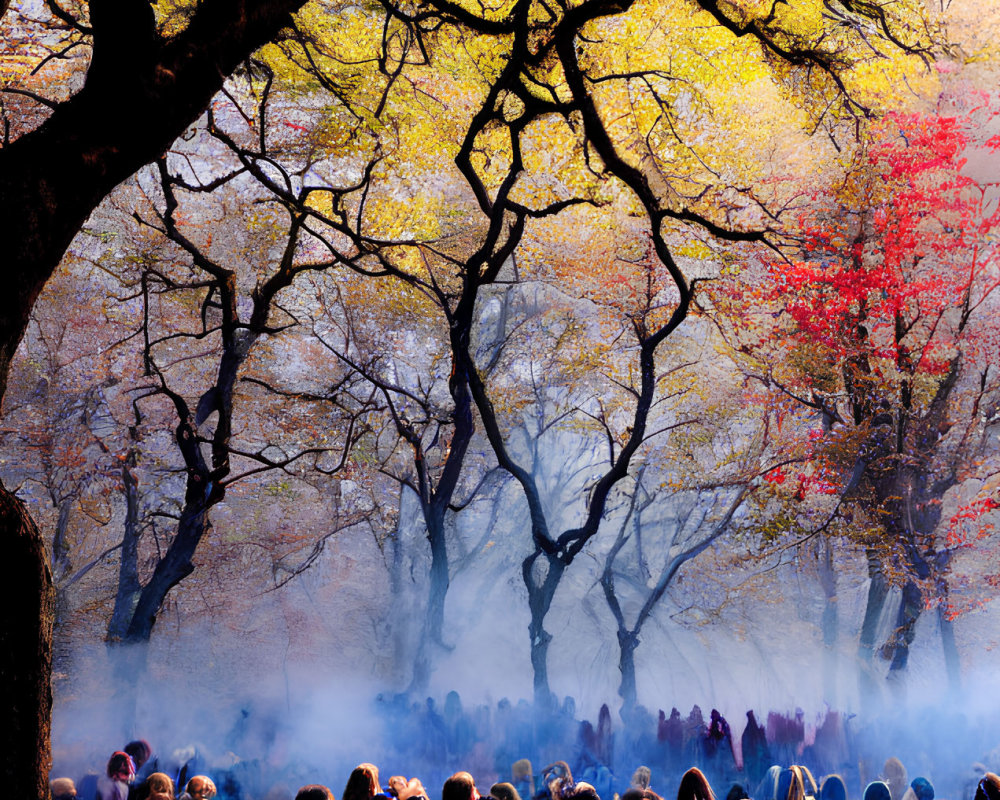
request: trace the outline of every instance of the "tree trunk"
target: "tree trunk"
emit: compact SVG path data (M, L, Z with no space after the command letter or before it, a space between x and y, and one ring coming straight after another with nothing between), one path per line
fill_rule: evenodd
M107 631L107 639L109 643L119 642L125 638L132 615L142 589L138 574L139 506L138 484L132 471L135 466L135 450L130 450L122 467L122 476L126 506L126 513L120 557L119 578L114 607Z
M626 723L633 718L637 703L637 692L634 654L639 643L638 636L625 632L619 631L618 638L620 651L619 662L619 667L621 674L621 680L618 692L622 699L623 705L620 714L622 718Z
M143 588L123 641L128 644L149 642L156 619L168 592L194 570L192 558L197 547L208 526L207 505L202 502L188 502L183 510L175 537L164 556L157 564L149 581Z
M920 589L914 581L910 580L904 586L902 592L902 599L897 614L896 625L891 638L887 645L890 649L891 655L889 674L890 679L901 680L901 675L906 668L908 662L909 650L915 637L916 625L923 610L923 598Z
M872 672L872 665L879 622L889 594L889 586L881 570L877 554L869 550L868 555L868 565L870 580L866 606L859 641L858 654L861 668L859 677L862 702L878 701L880 694L878 690L875 676Z
M5 795L18 798L44 798L49 796L48 781L51 764L50 750L52 629L54 613L54 590L44 543L38 530L20 500L0 484L0 519L5 543L2 581L4 596L0 606L0 720L0 755Z
M825 600L821 623L823 639L823 676L824 700L832 708L837 708L837 662L838 616L836 571L833 556L833 543L824 536L820 541L821 551L818 555L819 578Z
M445 539L445 525L443 516L439 514L432 514L429 520L428 538L431 549L431 563L429 577L429 592L427 614L428 637L431 642L440 646L445 646L443 638L445 600L450 583L448 554Z
M543 712L554 710L554 699L549 683L547 667L547 655L552 636L544 628L544 620L550 608L555 592L566 566L555 554L548 557L537 552L522 563L522 574L528 593L529 608L531 616L529 625L530 647L530 657L533 673L533 689L535 708ZM534 571L535 565L542 558L547 568L544 577L538 581Z
M938 620L949 690L956 698L961 686L961 666L959 654L956 643L953 622L948 616L946 607L943 602L937 607Z

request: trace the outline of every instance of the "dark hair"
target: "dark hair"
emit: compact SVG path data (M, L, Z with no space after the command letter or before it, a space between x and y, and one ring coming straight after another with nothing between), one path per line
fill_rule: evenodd
M749 796L746 791L743 785L736 783L735 782L727 793L726 800L749 800Z
M295 800L335 800L332 791L327 787L323 785L307 785L300 788L296 795Z
M149 759L152 754L152 749L148 742L140 739L129 742L123 749L124 752L132 757L135 764L136 768L140 767Z
M350 775L342 795L342 800L370 800L381 791L378 780L378 772L376 767L369 763L364 763L357 766Z
M934 789L931 783L925 777L917 777L912 781L910 785L917 799L918 800L933 800L935 795Z
M490 794L498 800L521 800L519 793L516 788L510 782L498 782L491 787Z
M471 774L463 771L455 773L444 782L442 789L442 800L470 800L475 785Z
M847 794L846 785L842 777L836 774L833 774L826 777L823 781L820 791L820 796L821 800L847 800ZM931 798L926 799L931 800Z
M975 800L1000 800L1000 776L991 772L987 772L980 781L976 789Z
M697 767L693 767L683 774L678 790L677 800L716 800L706 776Z
M885 782L879 781L872 781L866 788L864 794L864 800L891 800L891 794L888 786Z

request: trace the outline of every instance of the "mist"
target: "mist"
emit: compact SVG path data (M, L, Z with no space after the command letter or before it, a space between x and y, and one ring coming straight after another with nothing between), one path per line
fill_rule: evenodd
M406 548L406 563L391 569L392 549L359 536L338 541L301 580L245 598L244 575L221 579L210 588L219 605L213 618L180 612L205 586L180 593L174 615L164 615L149 648L145 675L117 679L110 649L77 635L56 678L52 775L75 778L102 770L110 754L135 737L150 741L163 772L207 773L220 783L226 775L239 782L244 797L280 796L308 783L326 783L338 797L353 766L365 761L379 765L383 786L390 775L417 776L435 798L445 777L461 768L472 772L483 792L496 780L510 780L510 763L523 756L531 760L537 777L552 760L582 764L581 722L588 719L596 730L602 703L610 708L613 760L604 791L623 792L640 763L653 768L653 789L669 797L681 773L669 771L663 743L657 740L657 713L676 707L685 720L696 703L706 719L714 707L728 720L737 752L749 709L764 726L771 712L793 719L798 709L805 731L794 762L811 766L818 779L832 771L845 775L850 797L860 797L866 783L879 777L886 757L899 757L912 777L928 777L944 800L965 800L984 769L1000 770L1000 736L994 666L998 616L991 604L955 620L962 661L962 686L949 688L934 614L921 617L903 681L889 681L884 664L862 665L857 656L857 640L867 584L861 559L843 556L838 574L839 632L836 650L824 650L818 623L822 600L793 560L776 569L781 594L736 595L708 618L695 613L700 565L691 566L667 609L645 629L637 655L639 713L627 726L619 715L617 649L607 609L593 590L597 559L581 561L561 586L548 626L554 637L548 666L557 709L548 713L532 707L524 590L516 576L516 548L495 544L480 550L473 569L456 569L446 604L447 649L437 648L430 685L413 691L406 657L420 633L420 579L427 556L420 547ZM722 771L711 778L717 795L746 778L742 773ZM478 543L484 534L472 520L457 539ZM812 747L830 711L837 726L819 737L822 753ZM400 526L400 537L421 535L417 523ZM134 710L122 698L125 685L135 685ZM888 603L881 626L890 629L894 602ZM732 554L722 545L710 557L724 560ZM236 618L224 604L242 597ZM877 691L862 696L863 674ZM833 658L833 681L821 667Z

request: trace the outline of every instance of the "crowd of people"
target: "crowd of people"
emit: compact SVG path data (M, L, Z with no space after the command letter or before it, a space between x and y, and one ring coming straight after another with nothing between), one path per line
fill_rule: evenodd
M394 775L382 786L376 766L364 763L353 769L339 800L438 800L425 786L441 786L441 800L659 800L676 796L680 800L837 800L935 800L934 772L926 759L916 759L923 775L910 781L902 761L892 756L875 767L859 747L861 736L848 733L847 717L829 711L819 724L807 725L801 710L791 714L769 713L762 724L750 710L741 736L735 736L723 714L712 708L706 720L697 705L685 719L676 708L655 718L639 707L614 731L609 708L603 705L595 723L575 720L575 706L570 698L543 714L501 700L493 715L485 705L466 712L456 692L448 694L441 714L432 699L416 705L397 698L379 698L375 713L389 723L379 750L373 741L371 752L423 775L423 779ZM51 781L52 800L299 800L334 800L334 794L321 783L307 783L296 793L290 788L311 778L329 777L330 772L313 773L307 768L286 771L278 781L253 760L231 757L226 767L191 746L159 757L145 740L135 740L111 755L101 774L92 772L77 780L61 776ZM1000 777L981 763L967 777L945 784L947 800L1000 800ZM548 764L536 778L530 758ZM272 748L283 750L279 734L272 730ZM229 745L238 746L242 735L239 730ZM475 779L491 789L481 795ZM244 710L240 725L250 716Z

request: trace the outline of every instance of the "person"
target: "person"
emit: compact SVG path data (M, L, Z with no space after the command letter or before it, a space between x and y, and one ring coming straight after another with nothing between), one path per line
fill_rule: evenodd
M657 793L650 789L641 789L633 787L624 792L621 796L621 800L663 800Z
M974 800L1000 800L1000 776L991 772L987 772L980 781L977 787Z
M718 710L713 708L710 713L710 723L701 742L704 758L703 765L706 770L718 777L732 774L733 770L737 766L730 727L728 723Z
M771 757L764 728L757 723L753 710L746 711L747 723L741 738L741 747L745 773L751 786L756 786L762 781L765 773L771 763Z
M136 796L140 800L174 800L174 790L173 783L170 777L164 773L158 772L154 772L148 776L144 782L138 788Z
M677 795L677 800L716 800L706 776L696 767L692 767L685 772L681 780Z
M184 794L182 794L178 800L210 800L217 792L215 784L208 776L202 775L196 775L189 779L186 785Z
M882 781L872 781L866 788L863 796L863 800L891 800L891 794L888 784Z
M145 740L140 739L131 741L122 750L132 757L135 768L135 777L133 783L134 790L139 788L147 779L150 775L157 771L157 759L153 757L153 751L151 745Z
M99 779L97 785L97 800L127 800L129 792L129 785L135 777L135 767L132 758L126 753L122 751L116 751L109 760L106 769L106 774Z
M508 782L498 782L493 785L490 790L490 795L498 800L521 800L520 794L514 785Z
M631 788L642 790L649 789L651 780L651 772L650 767L642 765L637 768L633 774L630 783Z
M777 800L777 789L778 783L782 769L780 765L774 764L769 767L753 795L756 800Z
M563 800L572 793L575 785L571 770L566 762L558 761L546 767L543 771L542 785L547 788L550 800Z
M420 779L414 777L405 782L402 786L397 786L399 800L410 800L413 798L427 797L427 793Z
M50 791L52 800L76 800L77 795L76 788L72 779L63 777L65 778L57 778L50 781Z
M692 709L684 724L684 738L683 751L688 763L692 763L696 765L702 764L703 750L702 741L704 737L706 728L702 712L699 705L695 704Z
M512 777L512 782L518 792L522 797L529 798L534 797L536 790L532 764L530 760L525 757L514 762L511 767Z
M776 796L777 800L805 800L805 792L803 784L801 772L797 772L792 767L781 771L778 780L776 791Z
M295 800L335 800L332 791L327 787L323 785L307 785L300 788L296 795Z
M933 787L929 780L923 777L917 777L910 783L910 789L917 800L934 800L935 792Z
M446 780L442 788L442 800L479 800L480 796L473 778L469 772L460 771L455 773Z
M884 764L882 774L882 780L888 785L890 792L891 800L901 800L905 792L908 787L907 774L905 767L899 759L895 757L889 757Z
M378 769L375 765L368 763L362 763L353 770L342 793L342 800L370 800L376 795L382 793L379 781Z
M832 774L824 778L820 790L820 800L847 800L847 795L846 784L843 778L837 774Z

